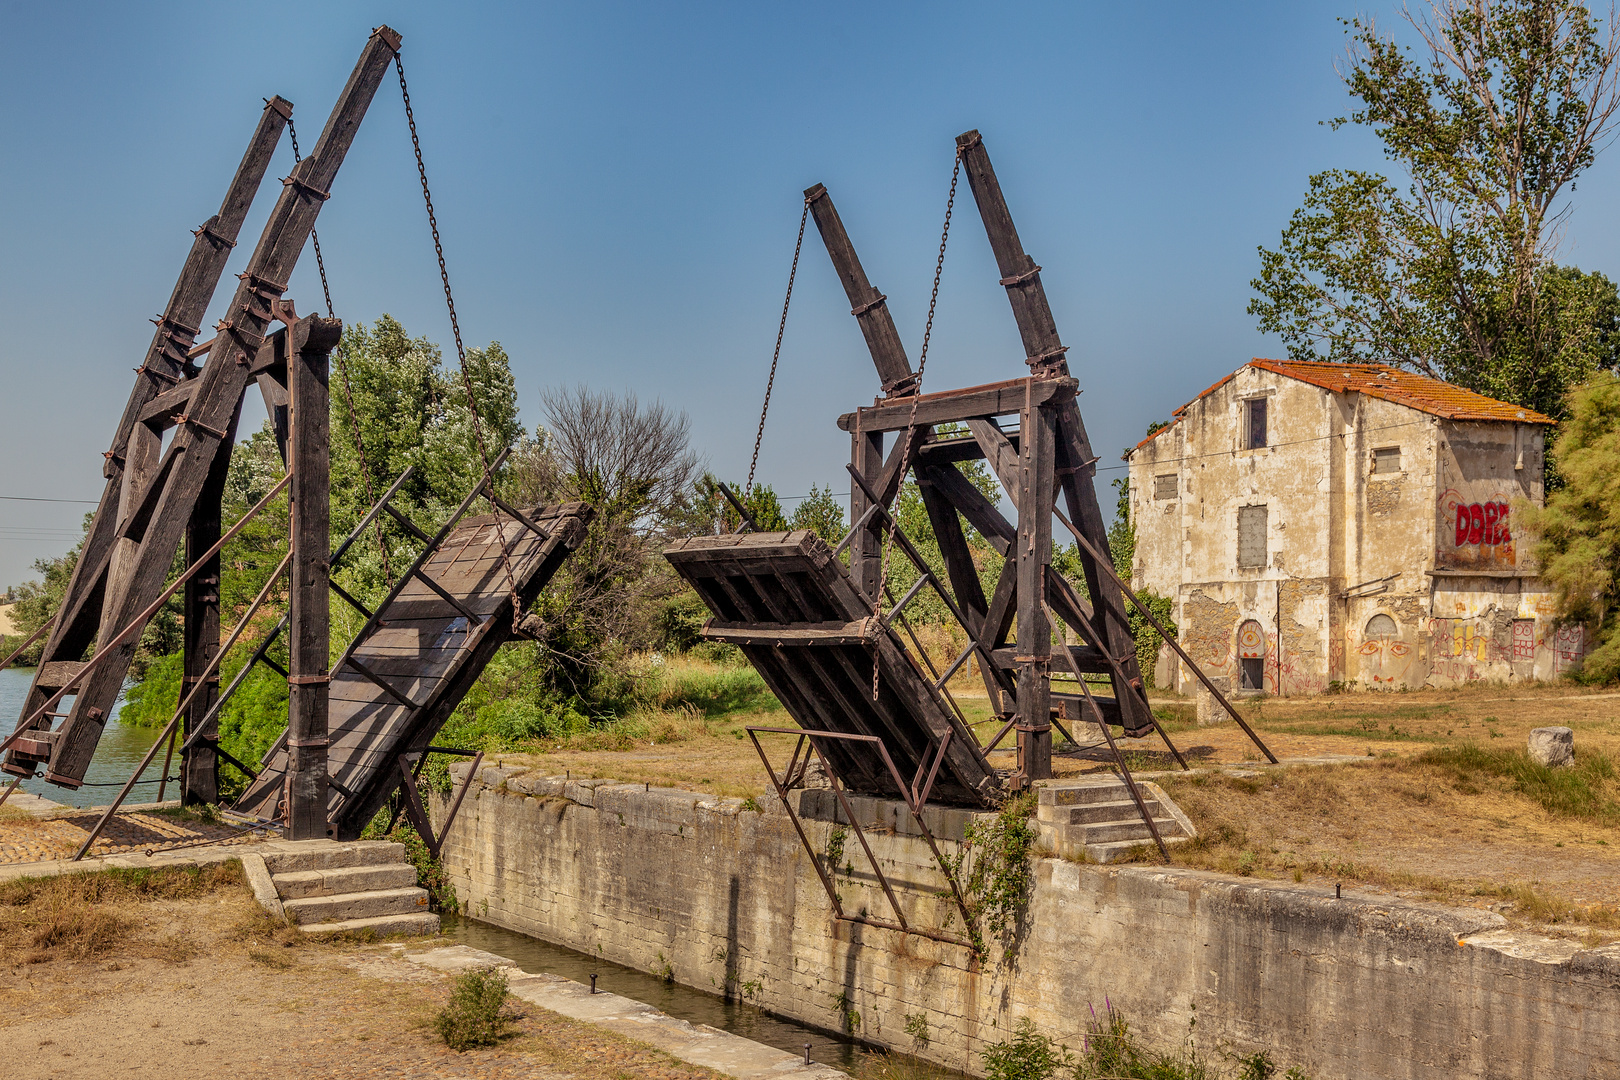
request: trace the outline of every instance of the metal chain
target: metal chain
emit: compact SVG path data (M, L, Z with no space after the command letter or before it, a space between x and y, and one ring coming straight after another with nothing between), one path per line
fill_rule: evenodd
M962 152L959 146L956 152L932 288L929 309L920 351L912 402L900 462L908 463L915 434L915 419L920 398L929 345L936 312L939 289L962 160ZM888 576L891 551L898 525L897 514L891 514L885 542L880 552L880 580L877 594L880 604L888 586ZM874 651L872 699L878 701L879 669L876 655ZM908 468L902 467L900 480L902 488ZM895 508L898 512L898 490Z
M495 501L494 478L478 412L476 396L468 365L432 200L416 124L400 55L396 52L394 57L405 110L452 329L464 389L466 393L473 434L484 470L484 493L493 517L501 550L501 561L507 580L512 609L512 624L515 632L523 615L504 532L501 513Z
M368 505L376 506L376 498L360 426L352 395L352 389L347 367L340 348L335 354L352 431L356 445L359 464ZM389 551L380 514L374 521L374 530L388 587L392 590L394 582ZM336 318L317 232L312 228L311 235L322 285L328 317ZM296 163L302 160L292 119L288 117L288 128Z
M749 472L743 495L745 504L752 487L765 424L784 336L786 319L788 314L806 227L810 201L806 198L802 213L785 297L769 375L754 445Z
M324 260L318 238L318 232L312 228L311 236L329 319L335 317ZM299 150L295 127L289 115L287 123L293 151L295 158L295 163L301 161L301 155Z

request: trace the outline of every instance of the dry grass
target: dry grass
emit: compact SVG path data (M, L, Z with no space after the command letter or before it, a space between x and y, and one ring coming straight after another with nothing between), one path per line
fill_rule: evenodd
M143 1077L225 1076L468 1077L495 1080L720 1080L720 1074L680 1062L653 1048L527 1005L500 1046L455 1054L433 1036L433 1018L450 997L450 979L356 942L309 937L262 912L232 866L198 872L100 873L8 883L0 897L0 931L8 951L0 959L0 1028L38 1074L85 1080L124 1074L138 1061ZM50 912L103 912L120 920L114 933L96 924L44 917ZM27 952L39 948L31 929L50 925L62 932L40 963L26 963Z
M226 888L240 888L244 881L240 864L234 861L213 867L152 870L113 870L39 878L23 878L0 884L0 963L39 964L57 960L83 960L101 958L131 945L138 923L127 910L131 905L154 900L194 899ZM193 947L182 935L170 934L142 941L145 953L178 964L190 958Z
M1356 883L1430 899L1492 907L1516 922L1555 927L1573 933L1620 930L1620 830L1602 801L1613 796L1613 779L1604 781L1596 804L1569 800L1566 789L1582 785L1557 779L1548 784L1515 761L1493 762L1489 768L1458 767L1477 755L1433 752L1406 757L1390 755L1361 764L1283 768L1246 776L1217 773L1159 777L1159 781L1199 827L1199 839L1174 851L1177 864L1247 876Z

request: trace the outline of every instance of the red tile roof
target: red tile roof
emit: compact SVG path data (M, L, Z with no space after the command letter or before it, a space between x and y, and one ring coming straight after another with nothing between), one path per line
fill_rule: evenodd
M1555 424L1553 419L1541 413L1482 395L1460 387L1385 364L1257 359L1246 365L1290 377L1338 393L1358 392L1448 419ZM1235 377L1235 372L1212 385L1191 402L1176 410L1171 424L1138 443L1137 448L1144 446L1181 419L1193 403L1206 397Z

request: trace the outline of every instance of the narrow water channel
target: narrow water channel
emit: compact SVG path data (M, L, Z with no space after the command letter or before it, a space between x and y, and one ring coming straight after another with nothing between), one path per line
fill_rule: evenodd
M79 807L104 806L110 803L158 735L159 729L122 725L117 718L124 699L120 696L86 773L84 785L75 790L48 783L41 777L25 780L21 786L22 790L61 804ZM0 729L9 734L20 718L35 671L30 668L0 669ZM146 774L150 781L138 784L130 796L130 802L150 802L156 799L162 757L161 752ZM172 783L167 787L170 795L177 790ZM65 697L64 704L71 703L73 697Z
M713 1027L798 1055L809 1042L812 1060L853 1072L867 1047L845 1035L817 1029L766 1012L751 1005L725 999L718 993L708 993L474 919L443 916L443 932L458 943L511 959L522 971L533 974L556 974L588 985L591 974L597 974L597 988L643 1002L681 1020ZM907 1075L918 1080L967 1080L966 1074L909 1058Z

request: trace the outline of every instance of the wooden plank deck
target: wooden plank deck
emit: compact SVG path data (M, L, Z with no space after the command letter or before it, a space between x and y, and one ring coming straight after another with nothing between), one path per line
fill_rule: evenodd
M329 701L329 769L333 782L327 807L342 839L354 838L399 786L398 755L418 752L429 744L500 645L512 638L511 593L494 515L464 519L423 563L422 571L482 621L474 623L421 579L412 576L381 612L381 625L352 649L353 659L387 685L387 690L348 662L332 673ZM543 540L506 514L499 515L520 602L526 607L546 585L569 554L583 539L593 510L584 503L571 503L526 512L549 535ZM283 745L269 758L262 773L234 805L238 811L275 819L284 797L287 753Z
M872 608L825 543L806 530L690 538L665 549L665 556L715 614L704 636L736 643L802 728L881 737L902 776L910 781L924 761L930 762L948 731L951 737L933 796L941 801L980 806L993 804L1002 783L969 731L958 719L893 631L879 625ZM885 764L870 744L824 739L822 749L851 791L892 798L900 794ZM878 696L873 696L873 662L878 665Z

